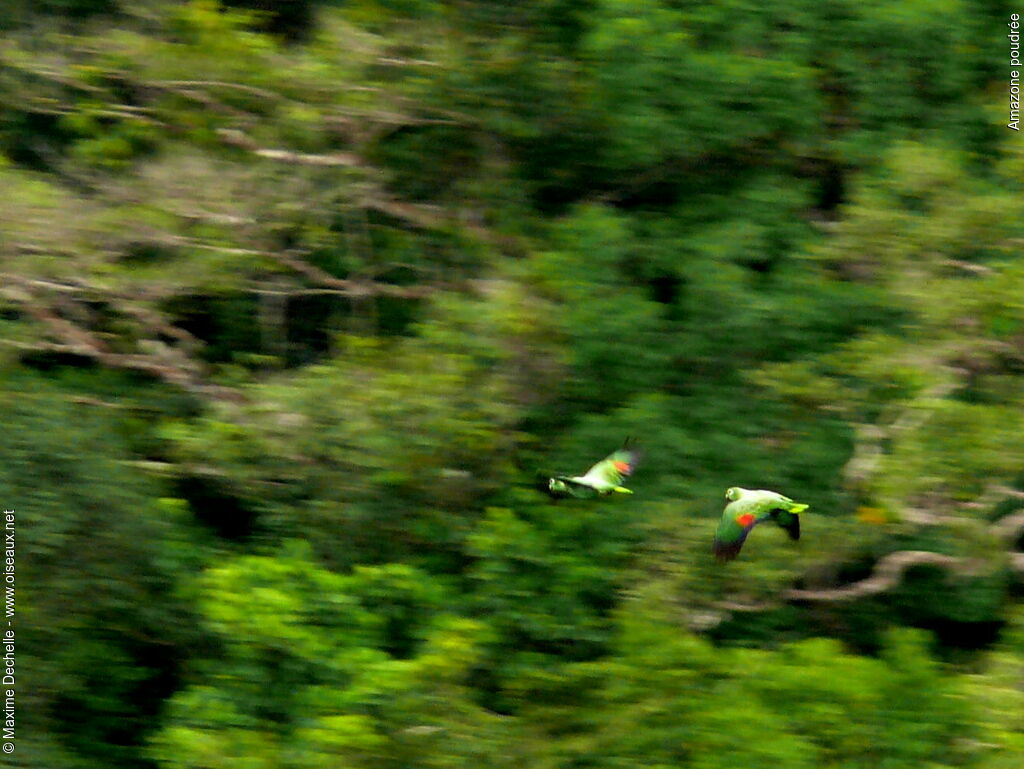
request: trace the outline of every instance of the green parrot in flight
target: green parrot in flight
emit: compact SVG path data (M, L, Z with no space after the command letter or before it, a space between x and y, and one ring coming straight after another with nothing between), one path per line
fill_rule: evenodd
M589 499L614 493L633 494L631 490L622 486L622 481L633 472L641 454L638 449L630 446L628 439L622 447L590 468L583 476L555 476L548 479L547 492L554 498L570 497Z
M712 550L720 561L730 561L736 558L749 532L759 523L772 520L787 532L792 540L798 540L800 536L799 513L806 509L809 505L796 502L778 493L767 490L752 490L736 487L727 489L725 497L728 501L717 529Z

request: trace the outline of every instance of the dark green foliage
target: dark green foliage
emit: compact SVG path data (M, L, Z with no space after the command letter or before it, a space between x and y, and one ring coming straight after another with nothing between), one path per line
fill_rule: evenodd
M132 469L129 442L131 410L142 408L149 395L136 383L137 400L106 401L112 381L95 381L76 398L36 377L4 377L1 398L8 435L0 449L0 484L16 505L18 636L22 641L17 680L31 682L31 688L18 687L20 733L38 735L45 743L24 745L39 764L82 765L77 761L100 761L109 766L133 766L165 698L176 688L183 649L197 641L190 608L174 594L177 577L203 566L211 545L193 525L182 501L161 496L162 487Z

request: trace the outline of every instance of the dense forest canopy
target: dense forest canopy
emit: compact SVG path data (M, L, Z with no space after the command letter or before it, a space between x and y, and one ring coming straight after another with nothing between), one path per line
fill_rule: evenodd
M1024 756L1024 144L1006 125L1008 4L973 0L717 0L537 0L508 4L478 0L9 0L0 12L0 394L0 489L18 517L18 766L52 769L276 769L513 767L619 769L1020 768ZM710 542L729 486L776 489L809 505L798 544L766 525L727 566L711 557ZM627 497L553 502L542 490L550 474L581 472L633 435L645 451Z

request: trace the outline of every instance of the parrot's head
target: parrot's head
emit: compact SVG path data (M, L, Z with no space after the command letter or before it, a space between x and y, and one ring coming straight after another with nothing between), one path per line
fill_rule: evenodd
M741 495L742 491L739 487L732 487L727 490L725 494L725 498L730 501L735 501L739 499Z
M556 478L550 478L548 484L548 488L551 493L555 495L564 494L568 494L568 487L565 482Z

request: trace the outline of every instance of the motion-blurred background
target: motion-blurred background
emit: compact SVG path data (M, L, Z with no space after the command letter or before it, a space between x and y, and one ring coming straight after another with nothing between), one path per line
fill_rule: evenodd
M1009 122L1009 4L976 0L536 0L516 4L475 0L5 0L0 18L0 504L17 512L18 766L51 769L656 769L899 769L1024 767L1024 514L1024 151ZM774 489L810 505L799 544L772 527L758 528L735 563L715 564L709 546L729 485ZM626 498L552 503L537 486L544 473L580 473L630 436L647 450Z

